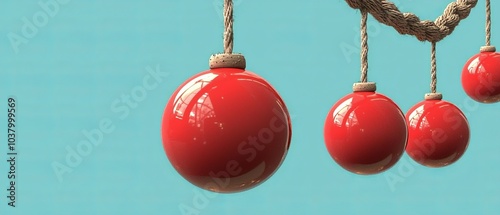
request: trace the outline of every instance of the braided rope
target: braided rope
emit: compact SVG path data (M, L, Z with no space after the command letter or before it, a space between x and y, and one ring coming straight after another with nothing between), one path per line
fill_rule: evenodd
M411 13L402 13L392 2L385 0L345 0L349 6L355 9L362 9L368 11L377 20L382 23L393 27L401 34L406 34L415 36L418 40L422 41L437 42L443 39L452 33L455 28L459 24L461 20L469 16L471 9L475 7L478 1L479 0L458 0L449 4L442 15L438 17L435 21L421 20L415 15Z
M361 59L361 73L360 82L364 82L363 83L368 81L368 38L367 29L367 19L368 15L366 11L365 10L361 10L362 17L361 20L361 32L360 30L361 36L361 51L360 55Z
M431 90L431 93L436 93L437 83L437 75L436 56L436 44L437 43L433 42L431 44L431 82L430 86Z
M486 45L484 46L491 46L491 7L490 0L486 0L486 30L485 28L486 34Z
M224 46L224 53L227 54L231 54L233 51L233 1L231 0L224 0L224 27L225 25L224 32L224 36L223 40Z

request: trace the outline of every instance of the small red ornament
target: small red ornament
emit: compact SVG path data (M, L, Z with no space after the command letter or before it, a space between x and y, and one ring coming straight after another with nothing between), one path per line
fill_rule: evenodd
M500 101L500 53L495 52L495 48L492 46L484 46L479 54L477 54L468 60L462 70L462 85L464 90L469 97L478 102L485 103L494 103Z
M415 161L425 166L432 167L443 167L451 164L457 161L464 153L468 147L470 132L468 122L465 116L460 109L451 103L443 100L441 94L435 93L433 94L427 94L425 100L418 103L411 108L406 115L409 133L408 144L406 150L407 154Z
M211 60L211 69L193 76L184 83L174 92L165 108L162 125L162 131L163 145L168 158L175 169L188 181L201 188L216 192L227 193L243 191L254 187L260 184L270 177L279 167L287 154L291 139L291 123L287 109L283 101L274 88L260 76L245 70L245 58L241 55L229 54L215 55Z
M376 88L375 83L359 83L354 85L354 92L343 97L331 108L326 119L324 130L325 143L329 153L336 162L345 169L351 172L359 174L374 174L382 172L392 167L400 158L404 152L407 139L407 129L404 116L402 112L396 104L389 98L381 94L375 92Z

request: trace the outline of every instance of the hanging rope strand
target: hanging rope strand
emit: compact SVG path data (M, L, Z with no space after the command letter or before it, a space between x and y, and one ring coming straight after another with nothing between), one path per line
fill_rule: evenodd
M367 39L368 41L367 28L367 11L363 9L361 9L361 15L362 13L361 22L361 28L360 32L361 34L361 75L360 82L366 83L367 82L368 64L368 44Z
M490 46L491 44L491 15L490 0L486 0L486 46Z
M224 0L224 27L224 40L223 38L224 44L224 53L227 54L232 54L233 50L233 1L231 0Z
M437 83L437 75L436 56L436 43L434 42L432 42L431 49L431 83L430 85L431 93L436 93Z

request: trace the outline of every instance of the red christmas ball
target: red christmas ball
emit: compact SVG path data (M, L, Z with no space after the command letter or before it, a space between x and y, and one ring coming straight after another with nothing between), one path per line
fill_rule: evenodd
M407 139L407 129L403 113L395 103L389 98L381 94L374 92L354 92L339 100L330 110L326 119L324 130L324 137L327 149L331 156L340 166L349 171L358 174L374 174L382 172L392 167L401 157L404 152Z
M236 68L217 68L200 73L189 79L174 92L165 108L162 124L162 136L164 149L169 160L178 173L191 183L201 188L216 192L227 193L243 191L254 187L265 181L276 171L283 161L287 153L291 139L291 124L289 114L283 101L273 87L262 78L251 72Z
M409 156L417 162L425 166L432 167L443 167L451 164L457 161L464 153L468 147L470 131L467 119L460 109L451 103L440 99L428 99L418 103L410 109L406 115L409 133L408 143L406 151Z
M500 53L492 51L483 51L469 59L463 68L461 77L463 89L469 97L478 102L485 103L494 103L500 101Z

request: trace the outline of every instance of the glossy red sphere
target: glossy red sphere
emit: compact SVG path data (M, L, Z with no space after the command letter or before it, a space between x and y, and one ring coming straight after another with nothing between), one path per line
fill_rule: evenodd
M407 139L407 129L404 116L402 112L396 104L389 98L381 94L373 92L354 92L340 99L330 110L326 119L324 130L324 139L329 153L336 162L345 169L351 172L359 174L374 174L382 172L393 166L401 157L404 152Z
M424 100L411 108L406 115L409 133L408 144L406 150L407 154L418 163L430 167L443 167L451 164L458 160L463 155L467 148L470 134L468 122L465 116L460 109L451 103L443 100Z
M500 53L492 52L482 52L469 59L463 68L462 73L462 85L464 90L469 97L476 101L484 103L492 103L500 101Z
M243 191L254 187L260 184L270 177L280 166L286 155L291 141L291 124L288 111L283 101L273 87L262 78L255 74L241 69L227 68L218 68L199 73L185 82L174 92L165 108L162 125L162 133L163 145L168 158L175 169L188 181L201 188L216 192L227 193Z

